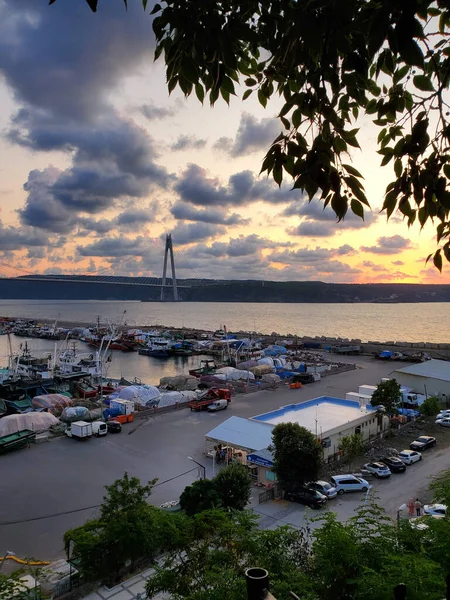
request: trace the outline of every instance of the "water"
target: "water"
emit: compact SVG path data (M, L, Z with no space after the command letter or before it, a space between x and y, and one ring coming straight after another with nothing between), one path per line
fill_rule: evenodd
M108 301L56 301L0 300L0 316L57 319L63 322L95 323L99 314L102 322L118 322L123 318L130 327L164 325L170 327L187 327L214 330L225 324L230 331L250 330L268 334L276 332L282 335L290 333L302 336L329 336L361 340L450 343L450 303L386 304L313 304L187 303L151 303ZM161 359L114 351L112 361L109 365L108 376L116 378L122 376L129 378L137 377L147 383L158 383L161 377L184 373L197 366L203 357L198 356ZM46 340L31 339L28 344L35 355L54 350L56 343ZM0 366L6 364L5 358L8 353L6 336L0 336ZM16 352L25 339L12 336L13 348ZM79 351L93 350L80 342Z

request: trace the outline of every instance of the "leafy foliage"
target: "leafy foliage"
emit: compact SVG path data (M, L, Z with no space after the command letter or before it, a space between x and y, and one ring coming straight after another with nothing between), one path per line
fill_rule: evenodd
M352 461L364 452L364 444L362 436L359 434L354 434L352 435L342 437L339 443L339 449L342 453L343 460L347 462L350 467Z
M24 574L22 570L20 570L10 575L0 574L0 600L10 600L12 597L15 600L24 600L29 597L28 592L21 589L20 578Z
M243 510L250 500L251 490L251 478L246 467L237 463L228 466L220 471L214 479L214 485L222 506L224 509Z
M432 256L435 267L442 271L443 258L450 262L450 192L447 185L450 175L450 136L449 105L446 95L450 82L450 7L447 0L365 0L289 2L282 0L225 0L209 2L162 0L151 11L157 43L155 58L164 56L169 93L178 86L187 97L194 92L201 103L207 98L212 105L220 98L229 103L239 84L244 84L243 101L253 94L264 108L273 96L281 97L283 103L278 115L283 129L271 146L261 168L280 185L285 174L293 181L294 187L305 191L310 200L317 195L333 210L340 221L349 210L362 218L368 203L362 181L364 177L349 162L348 157L354 148L359 148L358 116L367 115L380 130L377 142L382 166L393 164L393 178L386 188L383 208L388 219L397 209L410 227L416 220L422 228L428 221L437 221L437 243L441 245ZM97 9L98 0L86 0L93 11Z
M246 468L240 464L232 464L222 469L212 480L205 479L195 482L191 485L186 487L180 497L180 505L189 516L214 508L223 508L229 510L243 510L249 501L251 492L251 478Z
M291 490L317 478L322 463L323 449L320 443L312 433L296 423L282 423L273 428L272 432L274 460L274 469L281 486L286 490Z
M385 407L387 414L391 415L396 413L398 404L401 398L400 385L395 379L390 379L377 385L377 388L374 392L371 399L371 405L375 407L381 405Z
M66 550L71 545L71 556L78 559L84 576L88 579L94 580L99 579L112 581L119 576L127 566L133 567L138 560L154 558L161 549L177 545L183 534L183 516L167 513L147 504L153 482L143 487L137 478L126 475L112 485L107 487L107 492L100 510L100 519L87 521L84 525L67 531L64 536Z
M434 416L438 414L442 408L442 404L438 397L434 396L429 396L431 397L426 398L422 405L420 407L420 411L423 415L428 416Z
M448 506L450 506L450 469L441 472L440 474L433 478L430 488L433 493L435 500Z
M219 507L221 503L213 481L208 479L201 479L186 487L180 497L180 505L187 515L191 516L197 513Z

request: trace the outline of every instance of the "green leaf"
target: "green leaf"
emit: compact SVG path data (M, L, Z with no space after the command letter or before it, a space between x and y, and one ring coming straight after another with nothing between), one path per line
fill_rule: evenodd
M158 12L162 10L162 8L160 4L156 3L150 13L150 15L156 14ZM144 10L146 10L148 2L148 0L142 0L142 2Z
M297 128L301 125L302 117L302 113L300 108L297 108L292 115L292 122L294 127Z
M413 77L413 82L416 88L422 91L435 91L434 88L433 84L431 80L428 76L424 75L417 75Z
M442 267L443 263L441 254L441 250L437 250L433 257L433 262L435 267L441 272L442 272Z
M399 45L399 53L402 59L407 65L413 66L424 67L424 59L423 54L419 46L415 40L411 39L407 39Z
M360 178L364 179L364 178L357 169L356 170L353 166L346 164L342 164L342 167L350 174Z
M339 136L335 136L333 140L333 146L337 152L341 153L342 152L346 152L347 150L347 145L345 141L340 137Z
M260 88L258 91L258 99L261 105L265 108L267 104L267 99L262 89Z
M353 198L351 201L351 209L353 213L360 217L364 220L364 211L363 206L359 200Z
M253 90L249 89L245 91L243 95L243 100L246 100L253 92Z
M188 81L193 84L197 83L199 76L197 67L193 60L188 55L184 55L181 61L180 70L183 77Z
M253 86L257 84L257 81L255 79L251 78L248 78L244 80L244 83L248 86Z
M282 123L285 128L285 129L289 130L290 128L290 123L288 119L284 117L280 117L280 119Z
M195 85L195 92L197 97L199 101L203 104L205 94L203 86L199 83L198 83L196 84Z
M229 104L230 100L230 93L222 87L221 86L220 91L221 95L227 104Z
M223 90L232 95L236 95L233 81L228 77L224 77L221 87L221 90Z
M283 170L281 166L282 165L275 165L273 169L273 178L276 183L277 183L280 187L282 182L283 176Z
M178 78L176 77L174 77L170 79L168 83L168 86L169 96L176 86L178 82Z
M403 173L403 166L402 162L400 158L397 158L395 161L394 166L395 176L396 174L397 178L401 177L402 171Z

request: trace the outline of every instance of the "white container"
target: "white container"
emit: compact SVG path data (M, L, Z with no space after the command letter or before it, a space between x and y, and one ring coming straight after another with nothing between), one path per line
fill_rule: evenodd
M92 437L92 424L84 421L79 421L72 423L70 430L72 435L70 437L78 439L86 439Z
M361 385L363 386L359 386L359 394L362 395L372 396L372 395L377 388L377 386L367 385Z
M111 400L110 404L110 408L113 409L120 409L121 413L120 414L126 415L130 415L134 413L134 402L127 400L113 399L115 400Z
M94 436L98 437L102 436L107 435L108 431L107 430L107 425L105 422L101 421L94 421L96 422L92 422L92 432Z

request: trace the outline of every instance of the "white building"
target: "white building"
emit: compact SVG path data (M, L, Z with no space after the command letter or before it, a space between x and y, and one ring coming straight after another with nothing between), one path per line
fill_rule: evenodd
M391 377L396 379L399 383L412 389L415 393L431 396L445 397L450 399L450 362L435 359L398 369L391 373Z

